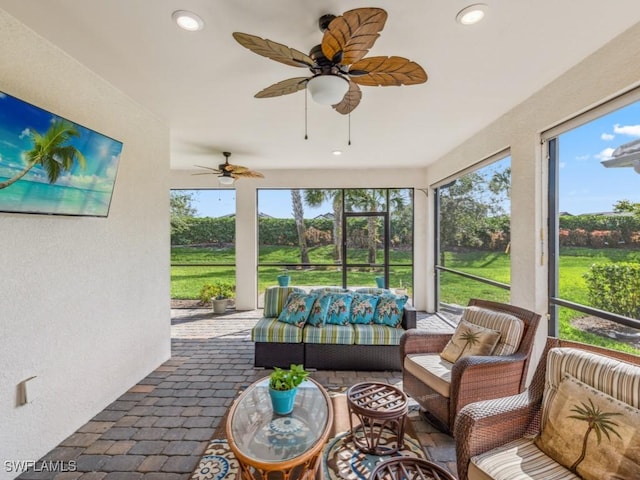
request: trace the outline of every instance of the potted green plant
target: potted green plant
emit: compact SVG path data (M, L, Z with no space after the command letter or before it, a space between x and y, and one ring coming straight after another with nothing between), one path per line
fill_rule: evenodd
M235 291L235 287L231 282L225 281L215 281L217 282L205 284L202 288L200 294L200 299L203 304L207 304L211 301L214 313L219 314L225 313L230 298L233 298Z
M284 287L289 286L290 280L291 277L286 269L284 269L281 274L279 274L277 278L278 284L279 286Z
M302 365L291 364L289 369L283 369L275 367L269 378L269 391L272 403L274 413L281 415L285 415L291 413L293 409L298 387L309 375Z

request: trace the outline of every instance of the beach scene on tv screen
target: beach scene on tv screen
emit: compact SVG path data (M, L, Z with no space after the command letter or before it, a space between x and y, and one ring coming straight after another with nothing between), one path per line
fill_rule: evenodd
M68 215L108 216L122 146L120 142L0 91L0 212L11 212Z

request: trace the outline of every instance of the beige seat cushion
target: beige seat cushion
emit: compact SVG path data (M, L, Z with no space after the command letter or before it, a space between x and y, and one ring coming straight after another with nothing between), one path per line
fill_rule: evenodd
M500 338L500 332L490 329L462 320L461 319L452 337L443 350L440 355L444 360L453 363L462 358L473 355L480 355L484 356L491 355L497 344Z
M557 392L548 408L546 424L542 433L535 443L546 454L586 480L617 479L640 479L640 410L595 389L567 374L560 383Z
M474 306L466 307L463 313L462 319L474 324L500 332L500 339L495 349L492 354L501 356L514 354L518 349L524 332L524 322L520 319L510 314L491 310Z
M404 369L417 378L426 385L446 398L450 398L451 371L453 364L441 358L439 354L435 353L433 354L410 354L405 357L404 364Z
M531 439L522 438L471 458L468 474L468 480L580 480L580 477L573 474L567 469L556 462L539 449Z

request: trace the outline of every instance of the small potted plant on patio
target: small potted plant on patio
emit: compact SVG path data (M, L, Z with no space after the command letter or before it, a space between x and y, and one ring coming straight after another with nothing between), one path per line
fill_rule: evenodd
M291 364L289 369L283 369L275 367L269 378L269 391L272 403L274 413L281 415L286 415L292 412L298 387L309 375L302 365Z
M210 301L212 302L213 312L219 314L225 313L229 300L229 299L233 297L235 292L235 287L231 282L223 281L216 281L216 282L204 285L201 290L200 295L201 302L205 304Z

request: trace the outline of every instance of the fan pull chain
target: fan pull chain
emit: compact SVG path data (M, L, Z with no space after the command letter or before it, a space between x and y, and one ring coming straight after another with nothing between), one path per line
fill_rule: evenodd
M348 145L351 145L351 112L349 112L348 117Z
M308 118L308 114L307 99L308 95L307 91L307 87L305 84L305 135L304 137L306 141L308 138L307 132L308 128L307 129Z

